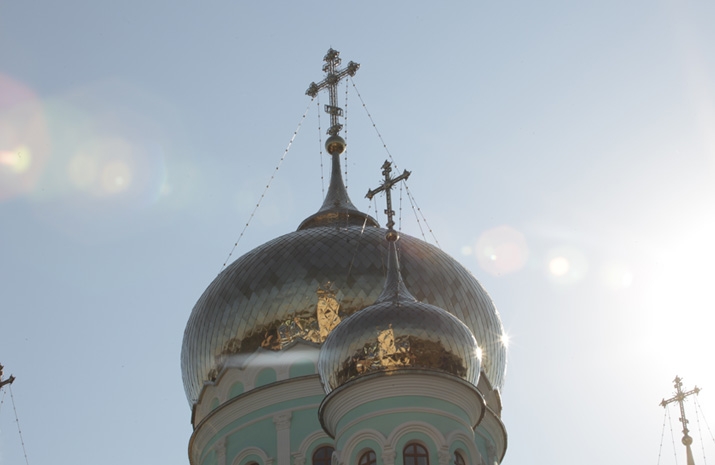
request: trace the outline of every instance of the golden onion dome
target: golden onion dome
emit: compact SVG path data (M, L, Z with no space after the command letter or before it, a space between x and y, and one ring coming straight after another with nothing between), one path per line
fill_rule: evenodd
M446 373L462 379L477 387L480 371L481 351L473 334L465 324L443 309L417 301L408 291L401 276L395 244L398 235L389 229L388 234L389 248L388 271L383 291L374 304L352 315L343 321L329 334L320 351L318 368L324 389L328 394L343 384L365 375L380 372L391 372L416 369Z
M185 330L181 356L182 374L186 395L191 405L195 403L205 382L213 381L231 357L238 354L247 355L263 350L282 351L298 340L320 346L341 320L374 303L379 296L385 280L387 248L384 238L386 230L378 227L376 221L353 206L344 187L337 156L333 156L331 183L323 205L318 212L304 220L298 230L269 241L240 257L218 275L195 304ZM506 349L503 343L503 328L497 311L487 293L473 276L454 259L436 247L404 234L399 243L403 279L413 295L420 301L443 309L464 323L474 335L482 351L482 369L493 387L502 388L506 367Z

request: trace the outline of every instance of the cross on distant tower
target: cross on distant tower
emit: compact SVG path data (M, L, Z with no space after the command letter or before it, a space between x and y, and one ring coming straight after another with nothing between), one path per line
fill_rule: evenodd
M0 388L1 388L5 385L14 383L15 377L11 375L8 379L2 381L4 366L0 364Z
M338 123L338 117L343 116L343 110L338 106L337 95L337 86L340 80L347 76L354 76L360 65L357 63L350 61L345 69L339 70L337 68L341 63L338 51L330 48L324 58L326 63L323 67L323 71L328 75L319 83L312 82L305 93L315 99L320 90L327 88L329 93L329 104L324 105L325 112L329 114L331 125L326 133L332 136L336 136L342 128L342 124Z
M381 186L373 190L368 190L366 197L371 200L374 196L376 194L385 190L387 203L387 208L385 212L388 218L387 226L389 230L393 230L394 223L393 216L395 212L392 209L391 194L391 190L394 185L400 181L405 180L410 176L411 172L404 170L402 174L394 178L389 177L392 170L390 161L385 161L382 167L382 173L384 176L384 180Z
M696 386L691 390L686 392L682 391L682 379L677 376L673 381L676 391L675 396L667 400L663 399L660 405L664 407L673 402L678 402L681 415L679 419L683 426L683 435L682 442L686 447L687 465L694 465L694 461L690 447L693 441L689 434L689 430L687 426L688 422L685 415L684 402L688 396L699 393L701 389Z

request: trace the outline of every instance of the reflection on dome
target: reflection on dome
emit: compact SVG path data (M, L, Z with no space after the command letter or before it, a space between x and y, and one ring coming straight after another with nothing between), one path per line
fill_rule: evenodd
M480 366L479 352L476 340L467 327L453 316L436 307L418 302L383 302L364 309L347 319L329 336L321 350L319 369L324 387L328 393L351 379L373 372L388 372L399 369L411 368L441 371L461 378L476 386L478 381Z
M384 239L385 230L374 227L362 228L358 226L337 227L333 225L301 229L272 240L241 256L215 278L195 305L186 328L182 350L182 371L187 397L190 403L195 402L205 381L213 380L232 354L252 354L259 350L281 350L294 341L304 341L319 345L337 324L355 312L371 305L377 300L384 283L387 246ZM440 307L458 318L470 329L483 351L482 368L493 387L501 388L506 368L506 351L501 339L503 329L497 312L487 293L470 273L451 257L437 248L418 239L403 234L399 244L403 279L408 289L419 301Z

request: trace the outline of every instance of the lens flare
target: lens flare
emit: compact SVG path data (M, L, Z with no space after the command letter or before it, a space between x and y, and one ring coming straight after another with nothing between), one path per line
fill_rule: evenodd
M546 262L547 274L552 281L558 284L572 284L581 280L586 274L588 270L588 262L584 253L576 247L570 246L562 246L550 250L547 254Z
M475 254L480 267L492 275L499 276L515 272L523 268L527 261L529 254L529 250L524 235L512 227L504 225L484 231L477 241L475 248Z
M549 270L553 276L560 277L566 275L570 269L571 265L569 261L566 257L558 256L551 259L548 264Z
M39 181L44 165L49 153L49 143L43 106L32 90L7 76L0 74L0 201L31 192Z
M633 282L633 274L629 266L625 263L621 261L609 261L602 266L600 275L603 283L607 288L614 290L624 289L630 287Z

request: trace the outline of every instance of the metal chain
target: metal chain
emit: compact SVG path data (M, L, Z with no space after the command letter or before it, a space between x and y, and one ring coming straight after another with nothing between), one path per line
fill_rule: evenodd
M661 456L662 452L663 442L665 430L667 414L667 409L664 409L664 415L662 429L660 443L658 455L657 465L661 464L660 463Z
M666 410L668 418L670 430L673 449L675 464L677 465L678 461L677 456L676 447L673 430L672 425L672 419L670 415L669 408L670 407L666 407Z
M2 409L2 404L3 406L5 396L7 391L3 390L2 391L2 398L0 398L0 412Z
M13 409L20 439L21 443L26 464L29 465L26 449L23 438L15 403L11 385L8 385L9 389L10 395L12 401Z
M322 198L325 198L324 171L323 158L323 151L322 134L320 114L321 114L320 108L319 93L316 97L317 104L318 124L318 131L319 153L320 162L321 182Z
M441 247L432 229L429 225L426 218L414 198L406 182L405 183L405 190L412 206L418 224L422 235L423 239L426 240L424 232L420 223L420 216L422 219L437 247L441 248ZM389 150L368 109L354 81L351 76L350 80L363 107L364 108L369 119L390 160L397 170L398 166Z
M354 252L349 265L348 270L346 277L346 282L348 282L357 254L359 250L360 244L364 234L369 216L371 208L371 204L368 204L368 209L366 213L364 221L361 228L360 234L356 243Z
M345 188L348 189L348 151L349 147L348 140L348 89L349 89L347 80L346 79L345 98L344 126L344 130L346 145L344 160L345 168L344 174L345 180Z
M700 410L701 413L703 413L703 420L710 435L711 440L715 443L715 437L709 425L700 405L697 397L694 397L694 399L696 407L696 411Z
M707 465L706 460L704 444L704 441L702 441L702 437L703 437L701 429L699 414L698 408L695 409L696 417L696 421L698 432L699 437L701 438L700 442L703 456L703 465Z
M265 196L266 193L275 177L276 172L277 172L285 159L306 117L313 102L312 98L301 118L297 127L292 136L277 165L273 171L256 205L251 213L238 238L235 242L230 252L224 262L221 269L225 268L228 262L240 241L243 237L246 230L254 217L256 212Z

